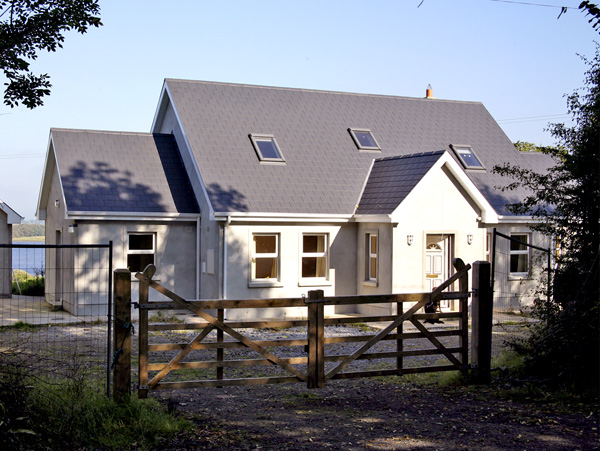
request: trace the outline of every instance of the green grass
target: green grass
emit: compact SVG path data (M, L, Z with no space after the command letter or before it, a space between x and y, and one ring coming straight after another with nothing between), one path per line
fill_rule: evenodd
M38 236L18 237L13 237L12 241L16 243L19 242L45 242L45 236L41 235L43 236Z
M141 400L131 397L119 402L107 398L102 390L87 386L87 382L69 380L46 383L36 382L21 402L27 404L26 413L12 420L15 429L0 434L11 437L17 449L65 449L140 450L157 447L170 436L191 428L191 423L168 413L165 408L154 399ZM9 424L7 412L9 406L4 406L0 401L0 424L3 420Z

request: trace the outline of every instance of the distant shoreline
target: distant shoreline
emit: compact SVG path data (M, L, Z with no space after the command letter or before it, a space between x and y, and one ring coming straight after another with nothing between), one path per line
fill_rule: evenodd
M12 240L14 243L19 242L45 242L45 236L31 236L29 237L23 237L13 238L13 240Z

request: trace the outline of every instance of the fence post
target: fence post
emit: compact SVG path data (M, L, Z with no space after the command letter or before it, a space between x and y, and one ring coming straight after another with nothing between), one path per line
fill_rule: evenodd
M113 370L114 390L115 400L121 400L126 398L130 395L131 379L131 332L132 328L131 319L131 271L124 269L117 269L114 273L114 343L115 351L112 364Z
M146 308L142 308L149 302L149 284L148 279L144 278L139 280L139 299L138 303L139 313L139 332L138 330L139 362L138 389L138 399L146 399L148 395L148 323L149 312Z
M325 383L324 358L324 305L321 301L324 295L324 290L313 290L308 292L308 352L308 388L323 388Z
M463 368L462 373L465 378L468 374L468 316L468 297L464 297L459 299L460 308L459 309L461 315L459 321L460 334L459 339L459 347L461 348L460 357L461 363ZM465 272L465 274L459 278L459 292L463 294L467 295L469 291L469 279L468 272ZM454 258L453 263L456 270L459 271L465 268L465 264L463 260L459 258Z
M473 288L472 307L472 333L471 356L473 367L474 382L480 384L488 384L491 380L491 359L492 325L493 293L490 280L491 274L491 266L489 262L483 261L478 261L473 263L472 284Z

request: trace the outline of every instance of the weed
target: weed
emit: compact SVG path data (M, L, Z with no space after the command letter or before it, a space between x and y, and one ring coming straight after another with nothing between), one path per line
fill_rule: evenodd
M15 324L11 326L7 326L7 327L15 329L22 332L31 332L35 330L37 326L18 320Z
M379 330L376 328L374 328L364 323L351 323L351 327L353 327L357 328L363 332L376 332Z
M165 314L162 310L158 310L157 312L148 317L150 323L177 323L179 324L185 322L175 314L171 314L169 315Z
M128 398L121 402L106 398L97 390L81 386L76 382L72 384L52 385L44 388L43 393L37 390L34 395L34 404L41 424L52 424L53 428L47 432L49 440L63 447L71 448L83 446L112 450L130 449L132 447L146 448L157 444L159 438L190 428L190 424L167 413L155 399L143 400ZM55 402L58 398L63 402Z

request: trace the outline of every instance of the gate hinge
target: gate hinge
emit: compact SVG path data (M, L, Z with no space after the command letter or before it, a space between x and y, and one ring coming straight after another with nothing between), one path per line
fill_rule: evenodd
M131 303L135 309L139 309L139 303L137 302L133 302Z

